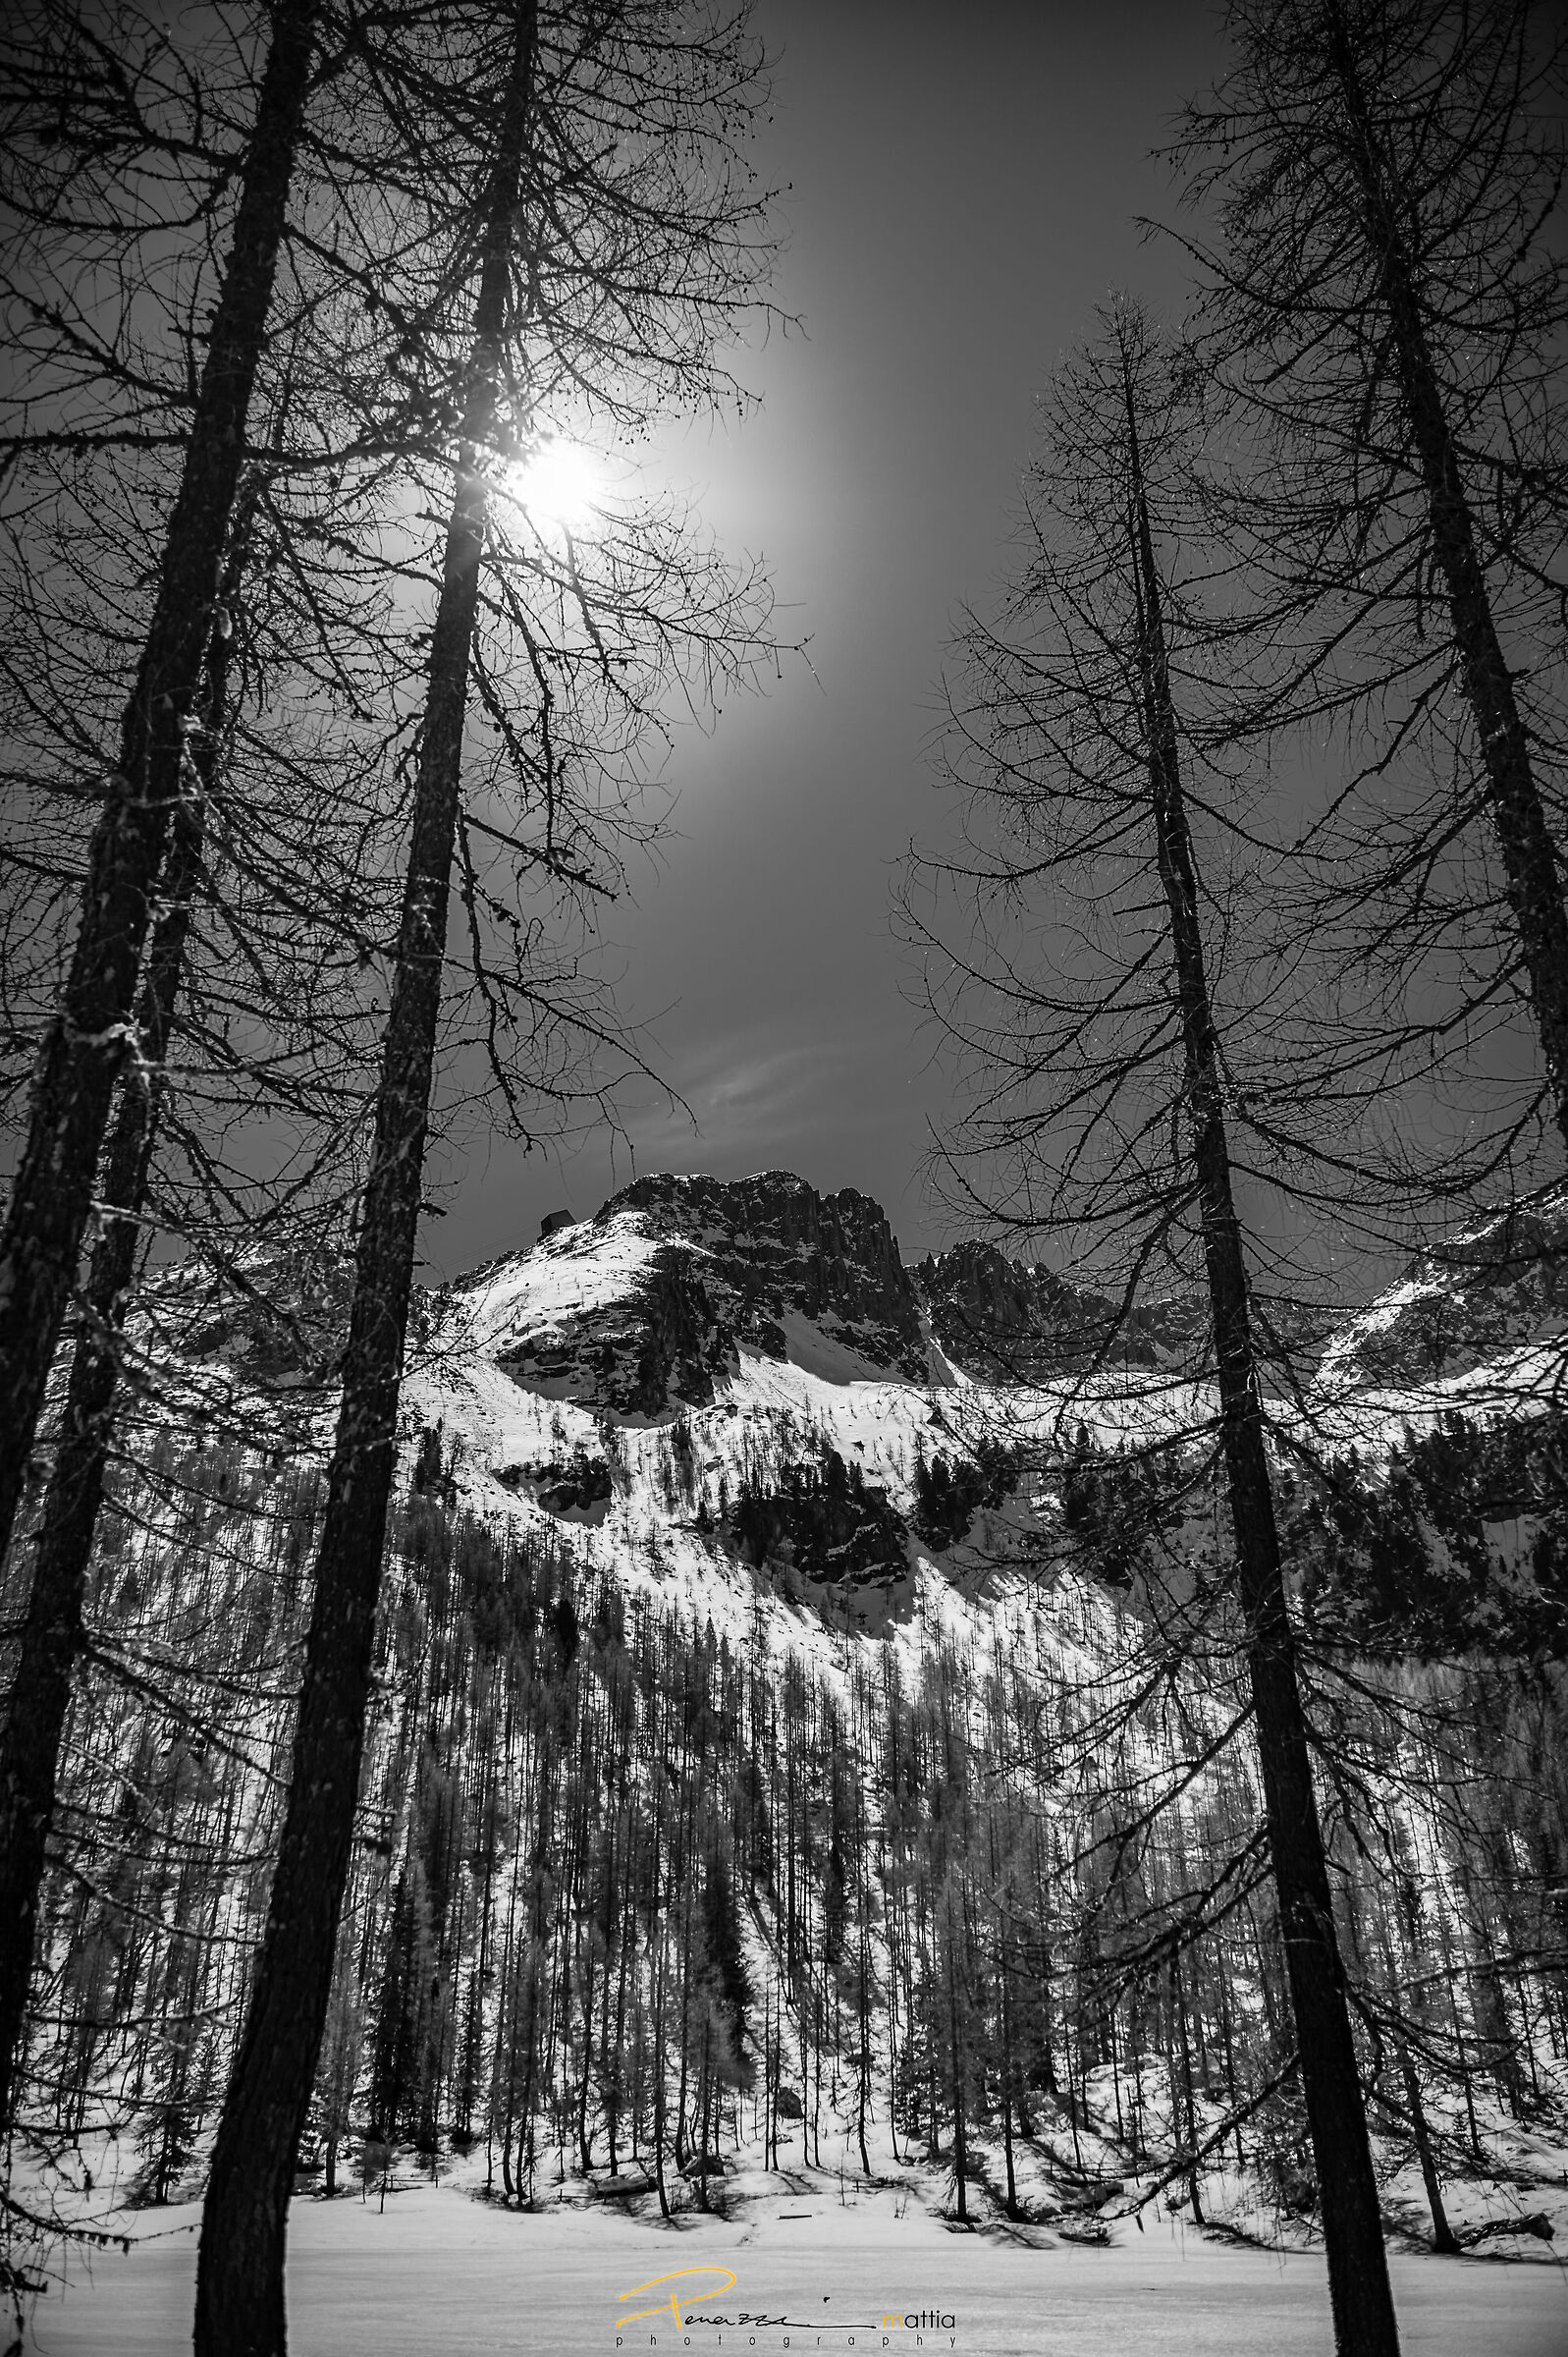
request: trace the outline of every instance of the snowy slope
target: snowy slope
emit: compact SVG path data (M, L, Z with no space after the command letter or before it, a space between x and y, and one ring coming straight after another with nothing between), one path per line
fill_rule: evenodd
M648 1178L615 1198L595 1216L476 1271L437 1297L404 1395L406 1431L440 1426L460 1496L479 1512L563 1536L581 1561L734 1633L758 1612L789 1614L793 1643L821 1653L825 1602L868 1629L918 1620L928 1609L958 1617L972 1642L995 1612L1037 1607L1043 1559L1062 1569L1054 1469L1083 1439L1110 1452L1210 1423L1214 1394L1186 1378L1166 1338L1144 1365L1088 1373L1059 1370L1029 1384L976 1378L934 1339L965 1304L968 1368L977 1365L976 1324L995 1295L1006 1330L1028 1308L1037 1367L1052 1355L1040 1325L1048 1289L1025 1270L1012 1290L974 1250L908 1275L881 1212L861 1196L821 1198L788 1175L770 1173L730 1187L706 1179ZM1415 1266L1333 1338L1304 1401L1276 1403L1278 1423L1316 1453L1356 1448L1368 1462L1457 1410L1474 1418L1538 1413L1560 1397L1566 1367L1554 1251L1564 1210L1555 1196L1527 1219L1482 1224ZM801 1578L786 1605L771 1587L764 1598L721 1526L746 1483L765 1488L831 1453L874 1488L910 1534L899 1575L853 1583ZM979 1444L1025 1448L1032 1472L1005 1503L977 1512L965 1538L937 1549L917 1538L916 1473L923 1459L971 1460Z

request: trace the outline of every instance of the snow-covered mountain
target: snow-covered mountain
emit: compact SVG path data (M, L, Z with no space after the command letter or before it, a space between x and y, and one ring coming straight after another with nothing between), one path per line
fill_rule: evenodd
M919 1301L886 1216L873 1200L849 1188L826 1197L789 1174L771 1172L728 1185L707 1178L649 1177L617 1193L590 1221L561 1229L530 1249L504 1257L459 1281L453 1292L468 1308L472 1341L528 1387L625 1415L659 1416L678 1404L707 1404L741 1353L817 1365L839 1376L894 1376L920 1382L931 1372Z
M1193 1578L1218 1546L1214 1502L1165 1509L1115 1469L1086 1485L1070 1471L1075 1453L1201 1430L1215 1403L1187 1367L1203 1338L1196 1305L1171 1299L1129 1320L1120 1363L1096 1366L1085 1339L1104 1332L1104 1298L973 1243L906 1268L881 1207L852 1189L825 1197L788 1173L737 1181L655 1176L426 1299L403 1406L408 1449L435 1447L463 1508L576 1550L583 1564L630 1594L653 1586L732 1634L782 1598L809 1613L788 1641L807 1642L818 1619L885 1632L928 1605L982 1639L1045 1580L1085 1569L1126 1596L1139 1553L1157 1544ZM1509 1224L1487 1223L1405 1271L1380 1298L1340 1322L1305 1394L1275 1402L1280 1429L1320 1459L1355 1451L1356 1482L1383 1483L1400 1451L1468 1422L1392 1494L1400 1527L1368 1538L1340 1496L1301 1527L1316 1595L1355 1618L1363 1551L1508 1562L1509 1593L1522 1575L1532 1608L1518 1625L1538 1633L1561 1620L1555 1561L1554 1450L1487 1435L1534 1427L1556 1403L1564 1352L1557 1255L1564 1204L1551 1197ZM1423 1649L1491 1624L1480 1591L1432 1617L1419 1571L1404 1570L1379 1604L1384 1637L1407 1608Z
M907 1388L928 1400L914 1420L925 1424L939 1396L973 1391L959 1421L996 1420L1037 1432L1079 1415L1107 1436L1190 1414L1194 1400L1180 1380L1203 1346L1204 1302L1181 1293L1121 1306L1045 1266L1010 1260L994 1244L970 1240L907 1266L883 1208L853 1188L823 1196L795 1175L769 1171L738 1181L664 1174L637 1179L581 1222L552 1219L549 1233L415 1298L409 1415L423 1417L424 1369L500 1368L514 1393L632 1428L714 1407L773 1369L807 1374L830 1388L864 1383ZM1531 1413L1557 1396L1568 1322L1568 1186L1476 1223L1413 1260L1372 1302L1311 1323L1320 1334L1306 1409L1348 1441L1429 1424L1446 1410ZM152 1296L158 1348L191 1368L226 1373L241 1394L327 1398L350 1290L348 1265L322 1249L300 1264L230 1268L219 1283L187 1269L166 1275Z
M969 1240L921 1261L912 1274L934 1337L951 1364L983 1382L1025 1385L1054 1379L1092 1364L1113 1333L1115 1361L1126 1367L1151 1369L1173 1363L1202 1327L1203 1305L1194 1296L1175 1297L1123 1310L1108 1295L1072 1284L1046 1266L1009 1260L994 1243Z
M1319 1376L1325 1389L1362 1386L1425 1389L1494 1371L1500 1386L1526 1354L1538 1357L1568 1329L1568 1186L1560 1186L1478 1221L1414 1258L1391 1285L1362 1312L1348 1316L1325 1349Z
M794 1364L832 1380L886 1379L943 1388L970 1381L999 1389L1055 1387L1088 1369L1112 1320L1119 1370L1177 1369L1203 1331L1204 1304L1191 1294L1138 1302L1121 1318L1109 1297L1040 1265L1010 1260L994 1244L969 1240L906 1267L882 1207L851 1188L823 1197L796 1176L772 1171L727 1184L707 1177L649 1176L615 1195L593 1216L460 1278L450 1298L466 1309L469 1341L527 1388L624 1417L657 1417L710 1402L744 1355ZM1501 1383L1521 1351L1551 1344L1568 1324L1568 1186L1479 1222L1415 1259L1374 1301L1331 1324L1318 1370L1325 1398L1356 1388L1442 1399L1444 1386L1493 1367Z

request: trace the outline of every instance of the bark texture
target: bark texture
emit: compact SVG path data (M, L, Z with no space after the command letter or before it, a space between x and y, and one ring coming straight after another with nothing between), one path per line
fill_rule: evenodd
M319 0L277 0L271 12L272 39L245 162L235 230L192 418L181 487L170 516L154 611L123 725L120 756L92 841L70 971L34 1075L28 1131L0 1240L0 1556L10 1542L52 1361L74 1284L116 1085L134 1030L140 971L154 898L184 786L219 580L244 457L247 416L266 329L307 83Z
M1220 1056L1203 956L1195 863L1182 790L1160 588L1130 389L1127 410L1133 485L1132 557L1139 603L1139 657L1159 868L1166 902L1185 1054L1185 1092L1217 1356L1222 1443L1271 1860L1321 2200L1336 2348L1342 2357L1397 2357L1398 2341L1378 2197L1315 1790L1268 1466L1260 1386L1250 1327L1250 1286L1231 1181Z
M92 1255L56 1454L38 1530L17 1665L0 1740L0 2130L13 2121L44 1860L75 1659L80 1650L90 1559L118 1408L122 1337L141 1237L140 1218L163 1099L163 1074L201 863L205 797L225 722L234 638L214 632L209 642L205 711L189 781L196 790L179 802L160 887L162 912L153 930L137 1010L137 1056L124 1085L107 1151L101 1194L106 1221ZM243 512L219 595L228 609L238 596L248 521Z
M392 1003L384 1041L371 1166L364 1194L340 1412L330 1467L286 1812L263 1942L214 2151L198 2255L195 2357L281 2357L286 2347L284 2272L287 2209L329 1999L338 1922L353 1828L384 1546L441 996L449 889L456 838L462 733L487 509L485 451L492 438L535 53L535 8L526 0L517 10L515 42L489 186L474 344L432 648Z
M1390 176L1339 9L1329 7L1329 44L1351 133L1350 150L1391 339L1391 355L1423 476L1433 550L1441 571L1464 690L1475 719L1489 809L1502 858L1505 890L1526 972L1559 1127L1568 1144L1568 927L1556 851L1533 770L1527 732L1498 633L1471 509L1424 316L1410 246L1402 229Z

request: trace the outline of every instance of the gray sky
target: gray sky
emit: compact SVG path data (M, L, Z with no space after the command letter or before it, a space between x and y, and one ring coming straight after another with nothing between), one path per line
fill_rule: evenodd
M766 558L781 601L781 636L809 636L812 666L727 709L711 740L686 731L671 767L679 797L661 867L638 872L635 904L610 912L623 1013L653 1020L656 1064L694 1108L700 1130L656 1110L632 1124L637 1170L709 1171L722 1178L787 1167L824 1191L853 1184L884 1203L908 1258L946 1238L923 1194L918 1164L946 1091L899 985L904 959L888 927L890 869L910 838L939 817L922 751L953 608L965 596L983 605L1000 573L1012 488L1031 443L1032 396L1117 285L1178 310L1183 275L1173 247L1141 240L1133 215L1173 216L1165 172L1148 159L1180 103L1214 79L1221 57L1215 11L1205 0L1035 0L1035 5L926 6L919 0L759 0L758 22L777 62L773 115L759 149L786 240L773 293L802 329L739 356L738 372L762 396L762 411L734 430L696 428L670 444L671 474L689 484L726 547ZM461 1169L446 1159L446 1219L426 1230L425 1250L446 1274L534 1239L541 1215L563 1203L584 1217L634 1172L598 1139L565 1159L469 1137Z

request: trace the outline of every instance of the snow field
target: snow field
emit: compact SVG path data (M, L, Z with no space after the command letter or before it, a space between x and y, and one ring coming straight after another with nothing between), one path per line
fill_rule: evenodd
M616 2357L619 2324L621 2357L700 2349L718 2357L919 2348L974 2357L1329 2357L1331 2330L1322 2251L1281 2254L1204 2242L1173 2220L1114 2226L1108 2247L1038 2247L1021 2232L957 2235L892 2188L868 2192L825 2175L791 2171L792 2190L759 2174L729 2220L683 2217L674 2227L562 2202L532 2214L510 2214L428 2184L390 2195L383 2214L371 2200L297 2201L291 2212L289 2288L292 2357ZM130 2254L72 2258L68 2282L41 2300L28 2349L39 2357L169 2357L189 2344L197 2210L168 2211ZM1557 2266L1516 2267L1394 2254L1391 2262L1404 2357L1561 2357L1568 2348L1568 2275ZM652 2279L688 2268L690 2288L721 2293L686 2312L680 2336L668 2316L624 2326L626 2314L670 2298ZM948 2313L952 2329L882 2328L885 2313ZM720 2324L742 2313L780 2323ZM624 2305L621 2294L653 2285Z

